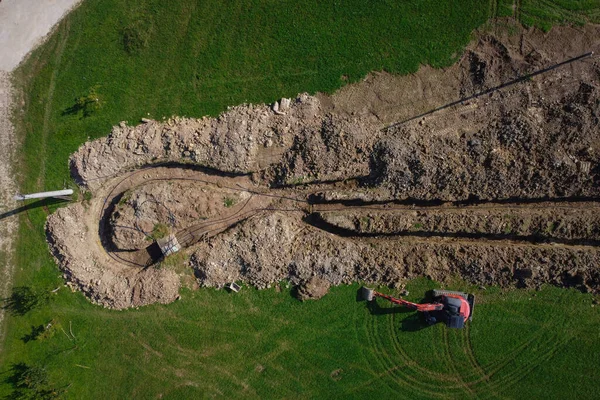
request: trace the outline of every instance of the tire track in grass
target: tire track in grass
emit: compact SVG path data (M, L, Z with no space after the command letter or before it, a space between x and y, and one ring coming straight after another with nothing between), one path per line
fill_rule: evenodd
M390 332L379 328L380 324L376 321L380 318L370 318L373 320L371 337L374 339L373 346L376 350L378 361L382 366L382 371L386 371L382 378L388 386L395 392L405 393L410 390L415 396L426 397L440 397L438 392L435 389L435 385L428 385L418 378L411 375L411 372L416 372L411 366L414 362L409 358L403 357L401 352L399 355L401 360L395 361L390 354L390 347L386 347L381 337L385 335L389 336ZM391 332L392 339L395 337L395 332ZM388 318L388 320L393 320L393 318ZM432 386L432 390L427 387ZM392 348L395 347L392 342Z
M379 336L377 326L377 318L369 318L367 323L368 331L368 339L370 343L370 347L375 350L374 355L377 362L380 366L381 375L379 376L380 380L383 383L395 393L404 389L403 381L399 381L393 378L394 370L398 367L389 362L386 352L384 351L384 347ZM392 382L396 385L394 386L390 383Z
M544 362L549 360L563 347L571 340L558 341L556 336L552 336L538 345L542 348L547 349L532 360L512 369L508 374L500 376L501 371L518 357L524 354L523 351L540 338L548 330L540 329L509 352L501 359L488 365L489 372L478 363L471 350L467 351L471 360L470 364L481 374L476 380L457 382L455 378L441 373L437 373L421 366L406 354L394 332L394 324L390 321L388 333L392 335L394 349L404 363L404 367L399 368L394 363L388 348L384 344L380 337L381 333L375 318L371 318L371 323L367 323L365 330L369 346L375 350L374 355L377 359L376 361L384 372L364 384L369 384L378 379L391 389L396 390L394 386L398 386L404 393L410 389L416 396L441 397L458 390L464 393L467 386L470 389L466 392L476 397L481 392L477 388L479 383L485 383L484 392L490 394L494 397L502 397L499 393L504 389L515 385L528 374ZM439 394L439 386L443 386L446 390L443 395ZM393 380L393 385L384 377L386 375ZM406 370L418 373L413 377ZM428 379L419 379L419 375L424 375ZM465 342L469 342L468 337L464 337ZM446 341L446 352L449 346ZM365 386L361 385L353 390Z
M528 367L531 363L523 365L518 368L512 367L507 375L503 375L500 373L520 356L524 354L523 350L530 346L534 342L536 342L541 335L547 331L541 330L534 334L531 338L512 350L507 356L495 363L493 369L479 379L473 382L473 385L484 381L489 381L488 390L492 390L497 393L514 383L514 377L524 376L529 372ZM551 348L553 343L556 343L556 335L547 340L540 343L540 347L546 347ZM535 364L534 367L540 364Z
M448 382L457 383L455 378L447 374L436 372L422 366L416 361L409 356L403 348L397 336L395 327L397 322L394 313L393 318L389 318L388 330L387 334L391 337L391 347L404 363L405 368L394 371L397 379L403 382L410 383L410 387L416 390L419 395L433 397L440 397L439 390L442 381L445 389L451 389L459 387L459 385L453 386L446 385ZM385 355L391 360L390 352L385 350ZM420 375L428 378L426 379L420 379Z
M491 24L492 29L493 27L494 32L496 32L497 19L498 15L498 1L500 0L489 0L489 10L488 12L489 16L488 20L488 24Z
M369 333L368 322L369 318L367 313L363 313L362 316L355 316L356 322L354 326L357 342L361 343L365 343L361 350L363 357L362 363L366 372L370 374L371 378L357 385L346 391L346 393L354 393L366 387L371 387L376 382L380 382L383 378L383 376L379 370L373 367L374 362L370 361L373 357L373 345Z
M547 332L546 330L540 330L529 339L514 349L504 358L495 363L495 367L491 372L484 374L479 378L471 382L466 385L473 386L486 382L485 393L490 393L497 397L504 397L499 393L504 389L514 386L528 374L544 362L550 360L559 349L565 345L570 339L562 341L557 340L558 335L553 335L548 339L540 343L539 347L548 349L535 358L521 365L517 368L512 368L505 376L500 373L520 356L528 356L523 351L533 343L537 341L540 336ZM494 379L495 375L499 378Z
M424 375L428 376L428 381L435 379L444 382L444 386L447 390L451 390L470 388L481 383L486 382L487 390L492 390L496 397L500 396L497 391L500 387L511 382L503 378L496 382L491 382L491 378L497 374L522 353L522 351L538 339L546 330L541 329L525 341L516 347L505 357L489 365L493 367L488 374L476 361L473 356L474 361L477 366L477 370L482 372L480 376L471 381L464 380L461 382L454 378L444 374L434 372L420 366L411 359L407 364L409 368ZM440 386L435 384L428 385L421 381L413 381L415 385L428 386L433 390ZM520 375L528 372L522 368L515 370L510 374ZM395 347L401 353L406 354L401 348L400 344L396 341ZM555 340L551 338L548 344L552 343ZM450 348L447 341L445 347ZM507 376L510 380L513 375ZM451 382L456 385L447 385Z
M489 7L488 9L489 19L492 20L496 18L498 13L498 0L489 0Z
M394 348L403 358L408 368L414 372L427 377L427 381L419 380L413 380L413 383L429 389L428 395L440 387L440 383L443 382L443 387L448 390L456 390L462 393L466 392L475 395L473 391L471 381L465 381L460 373L454 368L456 374L452 375L433 371L420 365L407 354L402 347L400 342L394 332L394 324L390 323L390 334L392 335ZM453 362L450 355L449 344L447 340L447 331L444 329L442 339L444 349L442 350L450 366ZM433 383L429 384L425 383L436 379L439 383ZM480 381L475 378L474 382Z
M530 373L541 365L548 362L563 348L573 339L571 337L560 340L558 335L553 335L546 341L540 344L540 348L546 349L539 354L527 361L521 367L512 369L509 373L493 383L492 386L495 390L506 389L513 387L525 378Z
M587 22L586 12L573 11L556 4L554 1L548 0L537 0L543 5L557 14L562 18L574 20L578 20L582 22ZM560 21L563 23L568 21Z
M47 148L48 136L50 128L50 120L52 112L53 99L56 86L56 82L58 73L70 31L70 24L69 19L65 19L65 22L60 26L59 31L61 39L58 44L55 56L55 64L50 79L44 113L42 128L42 134L40 140L40 166L37 184L37 188L43 188L45 183L46 165L46 160L48 153Z
M491 389L489 379L485 370L477 360L474 353L471 338L471 330L470 323L465 326L462 336L461 337L463 346L462 346L466 356L475 374L478 378L476 379L485 378L482 380L477 381L485 384L485 392L496 398L503 398L497 392Z
M521 0L514 0L513 7L513 13L514 19L518 22L520 22L521 16L520 18L521 12Z
M449 366L449 367L456 377L456 381L460 386L460 388L474 397L475 393L473 389L470 385L466 383L461 372L458 368L451 352L451 346L449 338L448 329L442 329L443 342L443 346L442 350Z
M539 337L543 335L544 330L539 330L533 334L532 334L530 338L525 340L521 343L508 352L504 353L506 356L490 363L487 365L481 368L488 372L484 375L475 382L478 382L484 379L489 380L496 374L512 361L526 348L539 339Z

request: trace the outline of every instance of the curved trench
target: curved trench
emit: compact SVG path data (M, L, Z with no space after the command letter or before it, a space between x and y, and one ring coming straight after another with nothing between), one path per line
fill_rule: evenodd
M171 163L157 165L150 165L129 173L114 183L104 198L98 217L98 232L103 249L114 261L128 265L146 268L162 259L162 253L155 241L144 249L134 250L119 250L109 239L109 220L119 202L127 191L155 182L164 181L191 181L249 193L249 197L223 214L198 222L176 232L175 236L182 247L188 247L225 231L250 218L264 213L275 212L294 213L311 228L353 240L371 240L410 237L415 240L452 240L467 244L473 244L483 241L487 244L507 245L513 243L530 246L599 247L600 241L596 238L557 238L550 235L521 235L505 233L481 232L418 231L403 229L391 229L367 231L337 225L324 218L329 213L343 214L349 212L387 212L392 213L441 211L447 213L461 211L474 212L482 210L503 213L509 208L534 212L542 208L558 213L576 208L600 210L600 199L590 198L522 199L508 199L496 201L486 201L475 198L458 202L407 200L368 202L356 199L331 201L321 194L334 184L338 192L341 182L320 182L314 185L273 189L253 185L249 175L224 173L220 171L187 164Z

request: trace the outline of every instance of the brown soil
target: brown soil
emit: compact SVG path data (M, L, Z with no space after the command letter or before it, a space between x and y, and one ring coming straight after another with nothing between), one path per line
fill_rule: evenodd
M111 217L110 225L112 229L111 236L113 243L117 249L126 250L138 249L147 246L154 227L158 224L166 224L171 230L176 232L188 227L195 222L224 215L228 210L249 197L248 193L221 187L211 184L192 181L181 181L171 180L154 182L139 188L135 188L124 194Z
M14 267L14 238L18 229L18 203L12 198L18 191L15 179L13 164L18 145L14 130L10 120L12 108L13 89L10 80L10 74L0 70L0 189L0 298L7 298L12 284L12 278ZM4 342L3 338L4 332L4 326L3 321L6 310L0 308L0 347Z
M219 287L240 279L262 288L284 279L297 285L315 278L334 284L367 281L400 287L408 279L423 275L443 281L459 275L474 284L535 287L545 282L595 292L599 291L600 232L597 212L600 205L600 142L597 138L600 115L600 64L594 55L483 95L477 95L503 83L589 51L600 50L600 26L558 28L547 34L532 30L509 36L482 34L455 66L442 71L424 67L412 76L396 77L379 72L330 96L301 95L276 113L266 105L236 106L217 118L192 119L174 118L164 123L149 121L136 127L118 125L107 138L84 144L71 158L72 174L95 195L87 208L75 204L50 216L47 226L50 246L71 283L103 305L119 308L174 300L179 279L173 271L153 268L161 253L146 237L156 223L168 224L190 257L190 263L201 285ZM439 106L436 113L422 114Z
M396 206L380 207L356 207L356 211L349 211L346 207L343 212L330 211L317 214L323 221L336 227L365 236L400 233L404 232L416 235L420 233L462 235L466 237L472 236L507 237L527 239L534 241L552 240L556 242L571 243L600 243L600 204L587 202L581 203L560 204L549 202L543 202L530 205L509 205L491 204L455 207L450 206L434 207Z
M304 282L298 286L297 291L297 298L302 301L311 300L316 300L321 298L326 295L329 291L330 287L330 283L328 280L320 278L313 276L313 277Z

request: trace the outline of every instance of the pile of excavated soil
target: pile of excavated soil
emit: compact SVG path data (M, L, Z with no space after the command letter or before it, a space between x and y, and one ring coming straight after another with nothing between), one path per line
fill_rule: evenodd
M124 194L112 215L110 221L112 242L116 249L125 250L141 249L148 246L154 227L158 224L166 225L175 232L188 227L193 221L204 220L217 216L227 211L231 207L247 198L248 193L233 190L213 185L187 181L159 181L135 188Z
M135 266L119 257L132 253L146 261L148 229L159 223L170 225L180 238L187 237L192 266L201 285L219 287L240 279L262 288L286 278L296 285L315 277L335 285L361 280L401 287L407 279L425 275L441 281L459 275L474 283L526 286L536 286L545 282L598 292L598 220L584 205L596 210L600 196L600 64L596 56L573 62L513 85L477 95L503 83L587 52L600 50L600 26L591 25L584 28L557 28L546 34L532 29L510 36L484 34L468 48L456 65L442 71L424 67L411 76L397 77L380 72L331 96L303 94L272 108L266 105L244 105L232 108L216 118L173 118L165 122L149 121L135 127L119 124L108 137L84 144L69 160L75 179L94 194L88 210L75 205L50 216L47 227L53 251L68 278L98 303L120 308L175 298L174 274ZM173 179L197 165L213 169L213 187L200 182L169 182L169 170L161 170L161 182L154 179L152 166L135 175L129 172L146 165L178 162L172 169ZM423 202L423 214L391 213L388 217L343 207L351 204ZM481 204L497 201L514 206L510 211L437 212L426 203ZM223 198L238 190L249 193L253 201L229 214ZM546 210L520 209L519 202L548 202ZM319 203L338 203L341 216L318 208ZM254 188L236 188L234 180L247 173L245 184ZM574 203L583 211L577 215L564 210ZM217 225L215 235L199 229ZM80 250L81 243L93 243L88 249ZM421 114L435 107L442 108L434 113ZM160 287L169 292L162 298ZM190 234L193 229L202 239Z
M313 276L313 277L299 285L297 289L297 298L302 301L311 300L317 300L321 298L327 294L330 288L330 284L327 280Z
M192 119L175 117L165 122L149 121L133 128L123 123L115 127L108 137L84 144L71 158L71 168L78 182L94 191L107 177L116 176L128 170L148 164L171 161L192 163L231 173L246 173L261 170L266 166L281 161L284 152L292 148L301 135L311 136L320 132L326 117L317 98L303 94L294 100L288 108L284 109L285 115L277 115L266 105L245 105L232 108L217 118ZM343 168L332 173L337 177L345 177ZM356 124L369 124L366 120ZM371 125L370 131L377 129Z
M560 246L552 244L495 243L482 240L478 242L451 239L377 238L370 239L344 238L308 227L299 220L284 214L277 213L264 217L255 217L206 243L200 244L191 260L202 286L223 287L229 282L243 280L259 288L265 288L278 281L287 280L297 285L315 277L326 280L335 285L363 281L401 287L408 280L421 276L444 282L459 275L474 284L528 287L535 287L547 283L596 292L600 286L600 249L572 246Z
M86 214L90 211L80 204L74 204L68 207L62 208L50 216L47 223L48 238L50 247L60 266L69 285L74 289L80 290L93 302L107 307L119 309L156 303L170 303L176 299L180 286L180 278L173 272L165 269L130 267L110 258L107 254L95 250L93 231L98 229L96 220L92 222Z
M600 195L600 171L589 165L597 165L600 157L600 144L596 136L600 110L599 63L596 57L573 63L493 93L472 99L434 114L382 130L391 120L381 118L372 107L401 109L406 95L394 100L386 95L386 103L361 104L360 92L364 91L368 103L371 84L381 89L381 80L387 80L392 93L400 88L411 94L420 88L425 93L413 96L415 100L432 97L440 107L447 101L465 98L520 76L599 47L600 28L590 25L585 32L577 32L577 40L572 44L573 28L554 29L547 37L536 31L521 33L521 40L483 36L453 67L431 74L437 79L424 87L422 75L431 70L426 68L413 76L396 78L380 74L330 97L301 95L280 116L264 105L247 105L232 108L217 118L191 119L175 118L163 123L152 121L133 128L121 123L107 138L84 144L71 159L72 168L80 183L94 189L103 179L146 164L164 161L186 161L228 172L244 173L262 170L262 180L269 185L360 178L365 185L379 189L371 195L391 199L436 199L452 201L476 197L482 199L529 198L581 196L591 197ZM424 109L418 105L408 109L413 116ZM388 118L397 117L398 113L389 113Z

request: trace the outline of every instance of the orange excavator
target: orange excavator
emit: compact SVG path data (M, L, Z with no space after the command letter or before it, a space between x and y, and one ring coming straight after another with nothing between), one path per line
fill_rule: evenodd
M435 289L431 291L432 302L420 304L397 298L381 293L366 287L361 288L363 300L372 301L377 297L385 299L391 302L422 313L427 324L432 325L438 322L443 322L450 328L463 328L467 320L472 320L474 304L474 295L455 291L439 290Z

